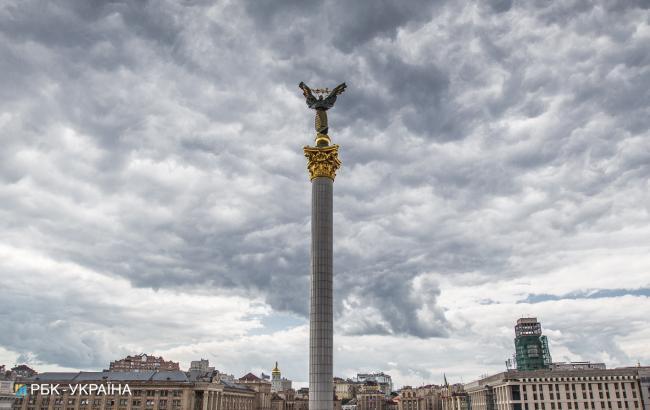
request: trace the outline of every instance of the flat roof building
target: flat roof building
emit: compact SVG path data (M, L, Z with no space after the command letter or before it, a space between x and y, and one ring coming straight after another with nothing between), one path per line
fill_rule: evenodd
M116 372L105 371L103 372L81 372L69 373L61 372L43 373L22 382L28 385L33 384L54 384L80 386L86 384L102 385L109 392L109 385L128 385L131 394L117 393L113 394L91 393L86 389L75 388L75 393L68 389L55 395L37 394L14 398L13 410L123 410L150 409L173 410L226 410L230 409L253 410L256 394L253 390L241 385L215 381L209 376L192 376L180 371L162 371Z
M510 370L463 385L468 395L468 410L650 410L648 395L650 387L650 367L632 368L522 371Z

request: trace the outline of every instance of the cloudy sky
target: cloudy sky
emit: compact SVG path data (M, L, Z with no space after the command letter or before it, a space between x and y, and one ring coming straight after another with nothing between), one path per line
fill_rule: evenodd
M15 1L0 3L0 365L27 362L39 370L105 368L112 359L146 351L189 365L190 359L207 358L219 369L234 374L268 372L277 359L284 375L302 384L307 379L310 189L302 147L313 140L313 118L297 86L301 80L314 87L349 84L330 114L330 135L341 147L342 166L335 184L335 373L343 377L374 369L391 373L397 385L441 382L443 371L453 383L500 370L513 351L514 321L523 314L540 318L554 359L604 361L609 366L650 364L650 3L646 1L394 1L127 1Z

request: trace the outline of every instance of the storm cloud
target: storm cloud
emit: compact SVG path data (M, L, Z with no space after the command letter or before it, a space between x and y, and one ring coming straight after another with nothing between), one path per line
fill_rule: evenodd
M0 239L2 294L0 301L0 362L21 359L52 368L98 368L126 352L153 351L184 362L207 355L225 370L245 372L279 356L292 363L287 375L306 381L305 325L309 282L309 183L301 148L312 141L313 113L306 108L297 82L331 87L345 80L349 87L330 113L330 136L341 145L342 166L335 185L335 288L337 372L347 376L358 370L385 369L411 384L442 374L470 377L499 368L512 351L512 326L519 314L539 315L559 356L627 365L650 358L638 343L648 339L648 320L637 313L650 308L647 290L650 285L650 185L650 16L648 3L573 1L410 2L270 1L67 2L9 1L0 6ZM359 359L356 345L369 345L374 353ZM14 321L17 310L30 317L27 325ZM473 342L489 346L480 354L472 352ZM584 336L595 341L589 348L575 341ZM594 318L585 322L566 310Z

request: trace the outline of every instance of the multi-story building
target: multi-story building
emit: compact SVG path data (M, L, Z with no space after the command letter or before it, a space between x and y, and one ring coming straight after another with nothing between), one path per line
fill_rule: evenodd
M551 357L546 336L542 336L541 323L535 318L521 318L516 321L515 332L516 336L514 340L516 361L517 370L521 370L525 371L549 368L551 361Z
M110 393L110 386L129 386L130 395L120 390L114 394L91 393L86 389L76 388L74 393L68 388L59 395L31 394L23 398L15 398L13 410L144 410L148 409L165 410L229 410L233 409L248 410L255 410L255 392L244 386L214 381L208 377L191 379L185 373L178 371L163 371L117 372L104 371L100 372L58 373L44 373L31 378L24 383L53 384L80 386L91 384L101 385Z
M380 388L379 384L373 381L366 381L357 392L357 410L385 410L386 400L385 393Z
M466 384L464 387L469 397L469 410L650 410L647 395L650 388L650 367L633 368L570 370L507 371Z
M463 392L451 392L447 395L442 394L441 401L442 410L469 410L469 401L467 393Z
M441 410L442 406L441 399L442 387L435 385L429 385L416 388L409 386L404 386L400 391L398 397L398 406L399 410Z
M249 388L256 392L254 405L253 409L258 410L271 410L271 383L258 377L251 373L249 373L239 378L238 383Z
M382 391L384 392L387 397L392 393L393 389L393 385L391 376L382 372L375 373L358 373L356 379L357 383L362 384L368 381L371 381L377 383Z
M271 410L308 410L308 406L309 402L308 399L300 398L295 395L295 391L290 389L277 393L273 393L271 397Z
M336 395L339 400L349 400L355 397L356 393L355 387L359 384L349 379L343 379L336 376L333 381L334 385L334 390Z
M469 410L469 402L467 393L464 390L462 384L455 384L453 385L446 385L444 389L441 392L441 410Z
M13 389L14 382L10 380L4 380L0 379L0 410L6 410L11 409L14 402L15 396Z
M209 360L207 359L202 359L202 358L198 361L191 361L190 367L189 370L190 372L194 371L206 373L207 372L213 372L215 371L215 367L213 367L209 366Z
M278 366L277 361L273 370L272 369L271 386L271 391L275 393L290 390L292 387L292 381L281 376L281 372Z
M122 372L158 371L180 371L179 362L166 361L161 357L156 357L142 353L142 354L131 356L127 356L126 358L110 362L109 371Z
M395 397L391 396L390 398L386 398L385 401L385 410L399 410L399 401L397 397Z

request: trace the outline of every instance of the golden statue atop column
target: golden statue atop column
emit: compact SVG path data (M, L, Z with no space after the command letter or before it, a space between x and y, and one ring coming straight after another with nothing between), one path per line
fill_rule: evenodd
M308 160L308 168L311 180L318 177L327 177L334 180L338 169L342 164L338 157L338 144L331 145L331 140L328 134L328 129L327 110L333 107L338 95L344 92L347 86L344 82L330 91L328 88L311 90L303 81L298 85L302 90L305 97L308 107L316 111L315 122L315 128L316 134L314 147L304 146L304 153ZM324 93L329 93L328 97L322 98ZM318 99L313 94L313 93L320 94Z
M316 133L315 146L304 146L304 153L308 160L308 167L312 187L311 216L311 258L310 315L309 366L309 410L333 410L333 230L333 185L337 170L341 165L338 155L338 145L331 145L331 140L328 135L327 110L333 107L336 97L347 88L344 82L331 91L327 89L314 89L313 93L320 94L319 98L315 97L310 88L301 82L299 86L302 90L309 108L316 110L315 125ZM328 97L322 98L324 93L329 93Z

